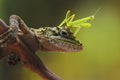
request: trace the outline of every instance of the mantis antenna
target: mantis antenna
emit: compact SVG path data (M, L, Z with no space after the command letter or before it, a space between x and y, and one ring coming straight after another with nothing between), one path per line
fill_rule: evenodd
M96 12L92 15L95 16L96 16L98 12L103 8L101 7L97 9Z

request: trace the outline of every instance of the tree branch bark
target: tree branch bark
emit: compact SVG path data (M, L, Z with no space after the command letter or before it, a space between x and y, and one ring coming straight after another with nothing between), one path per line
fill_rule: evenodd
M35 72L39 75L43 77L44 79L45 80L61 80L61 78L60 78L49 70L42 62L39 58L35 53L37 49L37 45L38 45L37 41L36 41L34 33L30 33L28 34L18 35L15 37L14 38L15 41L9 44L8 47L9 49L19 55L21 60L22 61L24 66L30 69ZM1 34L5 32L9 29L9 25L8 27L1 19L0 24L0 34ZM0 58L2 59L2 57L0 54Z

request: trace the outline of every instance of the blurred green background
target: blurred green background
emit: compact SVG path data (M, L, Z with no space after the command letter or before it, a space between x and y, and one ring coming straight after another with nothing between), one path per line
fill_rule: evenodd
M80 33L78 35L80 39L84 45L84 48L82 52L78 53L72 53L68 54L62 53L38 53L38 55L49 68L50 69L65 80L120 80L120 5L120 1L118 0L0 0L0 18L1 18L8 24L9 19L8 21L10 15L15 14L21 16L28 26L32 27L37 28L41 26L56 26L63 20L67 10L71 10L71 12L76 14L76 19L77 19L89 16L94 14L97 9L101 7L102 8L97 14L94 21L92 21L92 27L89 29L81 29ZM0 80L42 80L42 78L28 69L24 68L21 64L11 67L7 65L3 62L4 63L0 63Z

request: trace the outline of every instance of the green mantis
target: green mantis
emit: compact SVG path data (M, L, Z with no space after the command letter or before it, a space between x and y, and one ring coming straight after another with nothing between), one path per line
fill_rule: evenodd
M73 20L75 16L75 14L71 15L70 14L70 10L68 10L66 14L65 18L58 27L60 28L61 27L64 25L67 27L72 28L76 28L76 30L75 31L71 29L71 30L74 34L75 37L76 35L79 31L81 28L82 27L88 28L92 25L91 24L87 22L90 21L94 19L94 16L90 16L82 19L74 20L73 22Z

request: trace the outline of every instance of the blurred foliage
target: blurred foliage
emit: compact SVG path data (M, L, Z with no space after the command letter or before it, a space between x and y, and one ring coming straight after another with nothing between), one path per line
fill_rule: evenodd
M16 14L22 17L23 19L30 27L33 26L37 28L40 26L55 26L59 24L64 18L66 11L69 10L74 13L76 14L76 19L77 19L89 16L94 14L94 13L98 8L102 7L101 11L97 13L96 17L94 21L92 21L92 27L89 29L81 29L79 33L77 35L84 45L84 48L82 52L78 53L74 53L68 54L64 53L36 53L50 69L60 76L65 80L120 80L120 50L120 20L120 9L119 11L120 4L119 6L120 1L116 0L57 0L8 0L4 0L3 4L2 2L3 0L0 0L0 6L4 5L0 11L5 13L3 18L2 14L4 13L0 13L0 17L2 18L8 23L8 17L12 14ZM40 77L36 74L29 70L20 66L22 65L20 64L14 67L10 67L4 64L0 63L0 80L26 80L26 79L31 80L40 80ZM2 75L2 79L1 79L1 75Z

